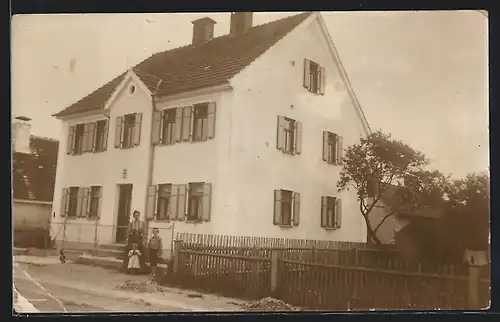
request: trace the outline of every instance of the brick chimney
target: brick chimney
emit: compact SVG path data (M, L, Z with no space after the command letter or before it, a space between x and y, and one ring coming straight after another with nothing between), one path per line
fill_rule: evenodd
M230 35L235 36L243 34L249 29L253 27L253 12L232 12L231 14L230 29Z
M194 46L198 46L202 45L206 43L212 39L214 35L214 26L217 22L208 17L205 17L192 21L193 25L193 34L192 43Z
M30 145L31 131L31 122L30 124L31 119L27 117L23 116L19 116L14 119L13 128L13 152L27 153L31 153Z

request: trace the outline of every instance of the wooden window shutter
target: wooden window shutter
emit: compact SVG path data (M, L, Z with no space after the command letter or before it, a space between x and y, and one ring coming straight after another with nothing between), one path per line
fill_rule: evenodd
M157 196L157 185L153 185L148 187L147 193L146 208L146 212L145 216L147 220L153 220L155 217L156 200Z
M75 137L74 134L75 130L75 126L69 126L68 129L67 148L66 154L72 154L74 146L74 141Z
M109 120L105 120L104 128L103 143L103 151L106 151L107 149L108 138L109 128Z
M300 221L300 193L296 192L294 192L293 195L293 226L298 226Z
M63 188L62 190L61 201L61 205L60 216L62 217L66 217L68 212L69 200L68 201L69 193L69 188Z
M180 142L182 141L182 137L183 117L183 109L184 108L180 107L176 109L175 131L175 142Z
M329 139L329 132L327 131L323 131L323 160L328 162L329 146L329 142L328 137Z
M118 116L117 118L116 116L115 135L115 148L121 148L122 144L123 125L123 116Z
M135 118L135 124L133 130L133 145L136 146L140 146L141 132L142 119L143 113L136 113Z
M275 225L279 225L281 222L281 210L282 204L281 206L282 201L281 194L281 190L274 190L274 209L273 224Z
M182 184L178 186L178 199L177 203L178 203L177 215L176 219L181 221L185 219L186 213L186 204L188 199L187 190L187 186L186 184Z
M97 219L99 219L101 215L101 210L103 195L103 187L101 186L99 190L99 199L98 204Z
M193 106L183 107L182 133L182 141L190 141L192 132L192 115L193 107L191 107Z
M84 190L81 186L79 189L78 187L77 202L77 212L76 216L79 217L83 217L83 212L82 214L83 208L83 196Z
M211 204L212 188L212 184L210 183L204 183L203 188L203 193L202 220L207 222L210 221L211 213Z
M336 164L339 165L340 165L342 161L343 145L343 139L340 135L336 135Z
M89 123L86 123L82 126L84 126L84 130L82 142L81 152L84 153L89 151L88 149L89 131Z
M93 123L89 123L89 131L88 148L88 152L95 152L96 134L97 127L97 123L95 122L91 122Z
M303 81L303 85L305 88L310 89L310 62L308 59L304 59L304 68Z
M319 72L319 93L322 95L324 95L325 91L326 81L326 70L324 67L320 67Z
M176 220L177 216L178 206L178 194L179 186L177 185L171 185L171 189L169 206L168 213L168 219L171 220Z
M277 121L277 149L280 150L284 150L284 138L285 140L284 125L285 120L284 116L279 116L278 114Z
M323 227L323 228L327 226L327 219L328 213L327 204L328 206L327 200L328 202L327 197L323 196L321 198L321 227Z
M215 136L216 116L216 103L211 101L208 105L208 118L207 137L209 139L213 139Z
M82 195L81 212L80 216L85 218L88 217L88 211L89 195L89 190L91 190L88 187L80 188L81 191L82 189Z
M152 141L151 141L153 145L157 145L161 143L162 129L162 121L163 111L154 111L153 115L152 126Z
M302 123L300 122L296 122L295 125L295 131L294 136L295 134L294 147L294 152L297 154L301 154L302 148L301 150L302 144Z
M341 227L342 213L342 199L338 198L336 198L336 202L335 207L336 205L335 212L335 228L339 228Z

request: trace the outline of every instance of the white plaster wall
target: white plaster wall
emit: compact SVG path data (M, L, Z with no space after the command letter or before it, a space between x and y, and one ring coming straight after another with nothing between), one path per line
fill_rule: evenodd
M353 241L366 241L366 228L359 212L355 192L337 193L336 183L339 178L339 167L328 165L322 160L322 131L326 129L344 136L344 147L359 141L362 131L361 123L352 107L350 99L317 21L313 21L309 26L305 23L298 27L245 70L233 79L232 85L235 89L232 103L234 126L232 133L231 161L238 167L231 175L232 196L238 199L236 212L231 229L233 234L261 236ZM289 189L301 193L301 220L299 227L283 228L273 225L273 189ZM284 115L302 122L302 155L285 155L276 149L277 115ZM323 195L340 196L343 200L343 211L342 228L335 231L328 231L320 227L321 199ZM325 96L315 95L303 88L303 63L305 57L326 67L327 79Z
M114 243L116 222L118 206L118 184L133 183L131 210L138 209L144 217L148 172L148 163L150 144L150 137L152 106L150 95L135 83L137 89L132 95L128 90L131 80L118 95L110 107L109 114L109 126L107 150L100 153L87 153L75 156L66 154L66 146L68 126L80 123L94 121L107 118L103 115L97 115L63 121L63 135L59 144L58 166L56 180L53 211L56 215L53 225L57 230L64 220L60 215L62 188L73 186L87 187L94 185L102 186L103 191L101 206L101 215L99 224L98 237L99 243ZM140 145L129 149L118 149L114 147L116 117L126 114L142 112L141 138ZM65 236L68 240L94 242L95 234L95 221L83 218L67 219ZM123 180L122 175L123 169L127 169L127 178ZM58 238L63 238L61 233Z

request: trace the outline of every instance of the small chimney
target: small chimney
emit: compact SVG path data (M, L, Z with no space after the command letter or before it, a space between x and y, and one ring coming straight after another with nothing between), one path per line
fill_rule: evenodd
M31 125L30 123L31 119L24 116L20 116L15 118L13 125L13 152L27 153L31 153L30 145L31 131Z
M205 17L192 21L193 25L193 34L192 43L194 46L198 46L202 45L206 43L212 39L214 35L214 26L217 22L208 17Z
M230 35L235 36L244 34L248 29L252 28L253 20L253 12L232 12L231 14L230 29Z

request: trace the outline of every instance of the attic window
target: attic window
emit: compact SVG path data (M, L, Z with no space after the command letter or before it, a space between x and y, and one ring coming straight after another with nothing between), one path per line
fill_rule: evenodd
M129 90L130 92L130 94L134 94L135 90L136 90L135 85L131 85Z

